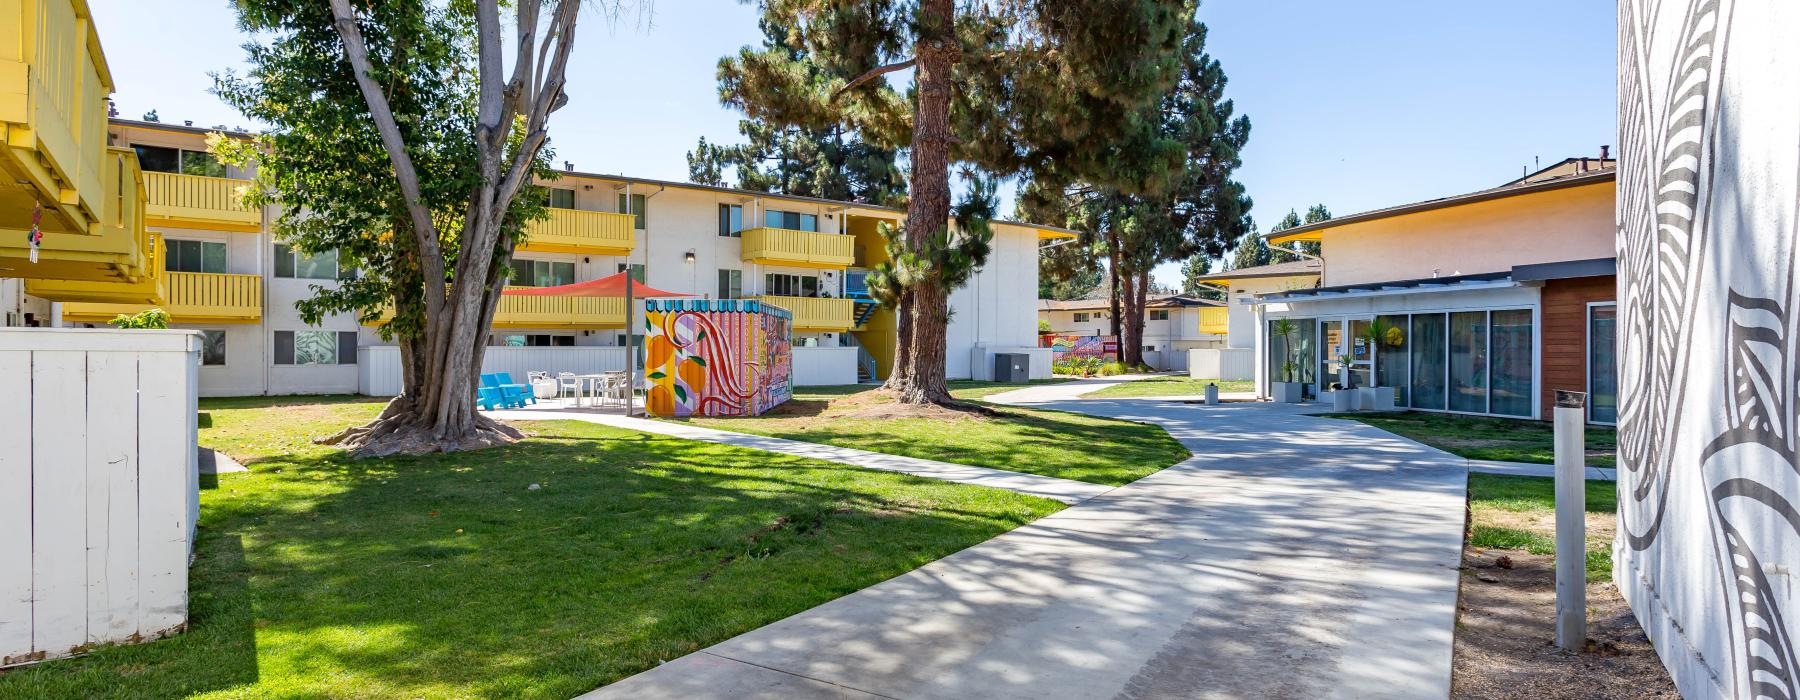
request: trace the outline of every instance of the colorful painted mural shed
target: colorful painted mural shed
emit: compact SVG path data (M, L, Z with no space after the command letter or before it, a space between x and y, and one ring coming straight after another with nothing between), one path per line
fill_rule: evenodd
M660 417L713 416L757 416L792 397L792 315L787 309L753 300L654 299L645 301L645 380L648 412Z
M1086 336L1045 334L1040 336L1040 347L1051 348L1054 361L1061 361L1071 357L1113 357L1118 351L1118 342L1115 336Z

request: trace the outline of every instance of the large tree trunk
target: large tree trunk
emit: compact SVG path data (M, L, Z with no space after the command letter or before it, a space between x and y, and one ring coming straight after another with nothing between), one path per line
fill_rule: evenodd
M918 96L912 136L911 189L904 235L908 249L924 251L934 237L946 236L951 207L949 176L951 132L949 120L953 70L958 50L953 31L955 0L923 0L919 12L921 26L915 48L916 62L914 84ZM946 384L945 353L949 290L936 278L928 277L907 286L897 305L902 336L897 347L895 368L885 386L902 403L952 403Z
M1120 361L1128 366L1134 367L1142 363L1142 324L1143 309L1140 294L1140 285L1136 274L1128 271L1122 271L1117 276L1120 280L1121 313L1119 318L1120 336Z

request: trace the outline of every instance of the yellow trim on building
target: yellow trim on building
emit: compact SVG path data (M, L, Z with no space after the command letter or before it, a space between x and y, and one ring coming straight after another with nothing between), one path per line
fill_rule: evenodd
M545 252L619 256L631 254L635 247L635 217L630 214L551 208L547 219L533 222L528 226L525 244L517 249L523 252Z
M263 229L262 211L241 203L241 189L250 185L249 180L160 172L144 172L147 195L146 225L152 226L257 233Z
M854 303L851 299L835 298L814 298L766 295L749 298L786 309L791 312L793 319L793 330L800 332L840 332L850 330L854 323Z
M88 303L84 302L65 303L62 314L65 320L77 322L106 322L121 314L132 314L156 306L169 313L172 322L187 324L243 324L260 322L262 315L263 281L261 275L181 272L166 272L167 295L164 303L155 304Z
M824 269L845 269L856 262L856 237L849 235L764 227L742 230L742 259L747 262Z

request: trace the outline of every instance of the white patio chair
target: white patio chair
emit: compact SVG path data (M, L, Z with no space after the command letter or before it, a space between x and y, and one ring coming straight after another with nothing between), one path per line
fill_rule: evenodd
M581 383L574 373L565 371L558 374L558 397L562 398L564 391L570 392L579 401L581 390Z

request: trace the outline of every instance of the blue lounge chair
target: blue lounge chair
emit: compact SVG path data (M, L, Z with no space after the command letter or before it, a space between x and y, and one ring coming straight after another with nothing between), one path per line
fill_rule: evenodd
M499 408L504 408L502 393L498 388L483 386L478 389L478 394L477 398L478 404L483 410L493 411Z
M505 372L495 373L503 394L506 398L519 401L517 405L536 404L535 394L531 386L527 384L514 383L509 373Z
M498 405L505 408L520 407L524 406L524 398L513 391L509 391L500 378L500 374L480 374L481 390L487 390L497 397ZM478 400L480 397L480 390L478 390Z

